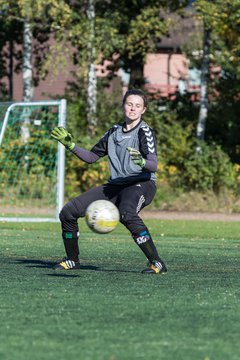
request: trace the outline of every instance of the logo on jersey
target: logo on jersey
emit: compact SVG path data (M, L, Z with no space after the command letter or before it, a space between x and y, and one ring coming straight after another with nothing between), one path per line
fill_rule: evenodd
M140 212L141 208L145 201L145 199L144 195L141 195L141 196L138 203L136 211L138 214ZM140 185L141 186L140 184L136 185L136 186Z
M146 136L147 141L148 149L150 153L154 153L155 152L155 148L154 141L151 129L147 126L143 126L142 128Z

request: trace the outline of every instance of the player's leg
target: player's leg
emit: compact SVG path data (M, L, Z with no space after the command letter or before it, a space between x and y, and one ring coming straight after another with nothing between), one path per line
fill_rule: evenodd
M142 209L152 201L156 192L156 187L153 181L146 181L148 182L143 182L126 187L120 192L118 199L119 202L118 207L119 207L121 223L125 225L132 235L135 242L139 247L145 255L149 262L149 267L142 272L146 273L164 273L167 271L166 267L164 263L159 256L158 252L148 229L139 215L140 210Z
M79 236L78 219L85 216L86 210L90 203L96 200L110 200L115 196L117 191L116 187L110 187L106 184L93 188L86 192L78 196L67 203L63 208L60 213L59 218L61 222L62 236L66 254L66 258L65 258L58 264L54 268L57 270L65 270L76 269L80 268L79 253L78 238Z

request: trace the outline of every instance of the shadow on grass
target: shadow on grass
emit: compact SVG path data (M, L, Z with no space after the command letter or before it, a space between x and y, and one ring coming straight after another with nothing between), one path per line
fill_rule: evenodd
M72 270L71 272L71 276L69 273L70 271L67 271L67 275L65 272L63 275L64 270L53 270L53 273L51 274L46 274L47 276L56 277L68 277L68 276L72 277L76 277L80 275L82 271L87 270L99 272L108 273L139 273L138 271L128 270L110 269L105 269L94 266L88 265L81 265L79 270ZM73 276L72 272L74 271L75 273ZM75 275L78 271L79 275Z
M71 276L75 277L79 275L75 275L65 274L61 273L65 270L57 270L51 269L54 267L52 266L56 265L56 261L50 261L34 259L17 259L16 258L15 263L23 264L27 266L27 267L38 268L45 268L54 270L52 274L47 274L47 276L53 276L66 277ZM79 270L70 270L76 272L83 270L88 270L102 272L109 272L128 273L140 273L137 271L133 270L129 270L109 269L105 269L90 265L81 265Z
M56 263L57 262L47 261L32 259L17 259L16 258L15 263L24 264L28 266L26 267L41 268L52 268Z
M33 259L18 259L14 262L16 262L20 264L24 264L28 266L26 267L41 268L50 268L52 269L57 262L55 261L49 261ZM80 270L98 270L99 268L95 266L87 265L86 266L82 265L81 264ZM74 270L77 271L79 270ZM61 269L60 271L62 271Z

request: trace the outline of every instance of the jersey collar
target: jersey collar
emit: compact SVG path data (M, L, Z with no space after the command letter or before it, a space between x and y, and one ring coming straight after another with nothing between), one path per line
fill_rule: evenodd
M141 119L138 124L131 129L127 131L125 128L126 123L124 122L122 125L122 132L125 133L129 133L136 129L138 127L142 124L143 120Z

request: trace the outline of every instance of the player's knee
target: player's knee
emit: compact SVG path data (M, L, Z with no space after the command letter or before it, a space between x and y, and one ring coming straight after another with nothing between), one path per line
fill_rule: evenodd
M120 212L120 222L130 231L132 235L139 234L142 230L146 229L146 227L143 222L142 220L137 213L132 212L128 212L124 211L126 212Z
M138 223L140 219L138 215L139 214L128 212L125 211L125 212L120 213L120 222L130 230L132 230L132 227L135 225L133 224L138 224Z
M70 221L76 220L76 215L75 217L74 213L72 209L72 207L69 203L65 205L62 209L59 215L59 218L62 223Z
M120 221L123 225L127 226L130 222L131 223L132 216L131 216L129 212L120 212Z

